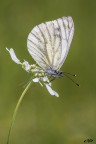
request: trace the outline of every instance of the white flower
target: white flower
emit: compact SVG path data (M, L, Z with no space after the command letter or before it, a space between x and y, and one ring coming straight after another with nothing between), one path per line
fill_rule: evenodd
M50 94L54 96L59 97L58 93L53 90L52 89L50 85L49 84L45 84L47 89Z
M32 65L28 65L30 64L28 62L24 60L24 62L22 64L20 61L17 57L13 49L11 47L10 49L6 48L6 49L9 53L13 61L18 64L22 65L23 68L28 72L30 70Z
M50 82L47 76L45 76L42 78L44 82L48 82L49 83Z
M9 53L13 61L18 64L22 65L22 67L25 71L30 72L33 74L33 78L32 81L36 83L38 82L42 87L44 84L50 94L54 96L59 97L58 93L53 90L52 89L51 87L52 85L49 79L48 78L48 77L44 71L43 69L38 66L35 65L37 64L34 64L30 65L27 61L23 60L25 61L21 63L19 59L17 57L13 49L11 47L10 49L6 48L6 49Z
M21 64L23 64L24 68L27 72L30 71L31 67L31 65L28 65L30 64L26 61L25 61Z
M12 59L15 63L20 64L21 64L20 60L17 58L15 54L13 49L11 47L10 50L7 48L5 49L9 52Z
M39 78L35 78L34 77L33 82L39 82Z

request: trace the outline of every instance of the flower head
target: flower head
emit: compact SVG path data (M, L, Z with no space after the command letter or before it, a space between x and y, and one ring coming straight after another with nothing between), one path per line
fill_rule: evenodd
M54 96L59 97L58 93L53 90L52 91L51 85L52 87L52 84L49 79L45 71L41 68L35 64L30 65L27 61L24 60L24 62L21 62L17 57L13 49L11 47L10 49L6 48L6 49L9 53L12 59L15 63L20 64L25 71L28 72L32 73L32 79L33 77L32 81L36 83L38 82L41 86L45 86L50 94Z

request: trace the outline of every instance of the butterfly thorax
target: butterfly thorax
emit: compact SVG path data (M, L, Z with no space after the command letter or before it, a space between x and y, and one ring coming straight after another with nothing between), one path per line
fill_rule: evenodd
M62 77L63 76L63 72L58 70L56 70L51 67L47 67L45 70L50 76L55 77Z

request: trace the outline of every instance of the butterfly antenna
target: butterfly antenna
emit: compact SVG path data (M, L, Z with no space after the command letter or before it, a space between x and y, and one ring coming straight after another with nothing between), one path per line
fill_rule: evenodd
M68 78L74 83L78 86L79 86L79 84L75 82L72 78L71 78L66 74L70 74L69 73L65 73L64 71L64 75ZM74 75L73 74L73 76L74 76Z
M72 76L76 76L76 74L75 74L64 72L64 74L67 74Z

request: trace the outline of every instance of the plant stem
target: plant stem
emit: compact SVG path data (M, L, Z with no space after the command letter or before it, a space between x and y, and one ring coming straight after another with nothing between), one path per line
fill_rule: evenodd
M27 91L31 85L32 81L31 80L24 90L19 99L15 108L12 119L9 131L7 140L7 144L9 144L11 134L14 123L16 116L17 113L20 105Z

